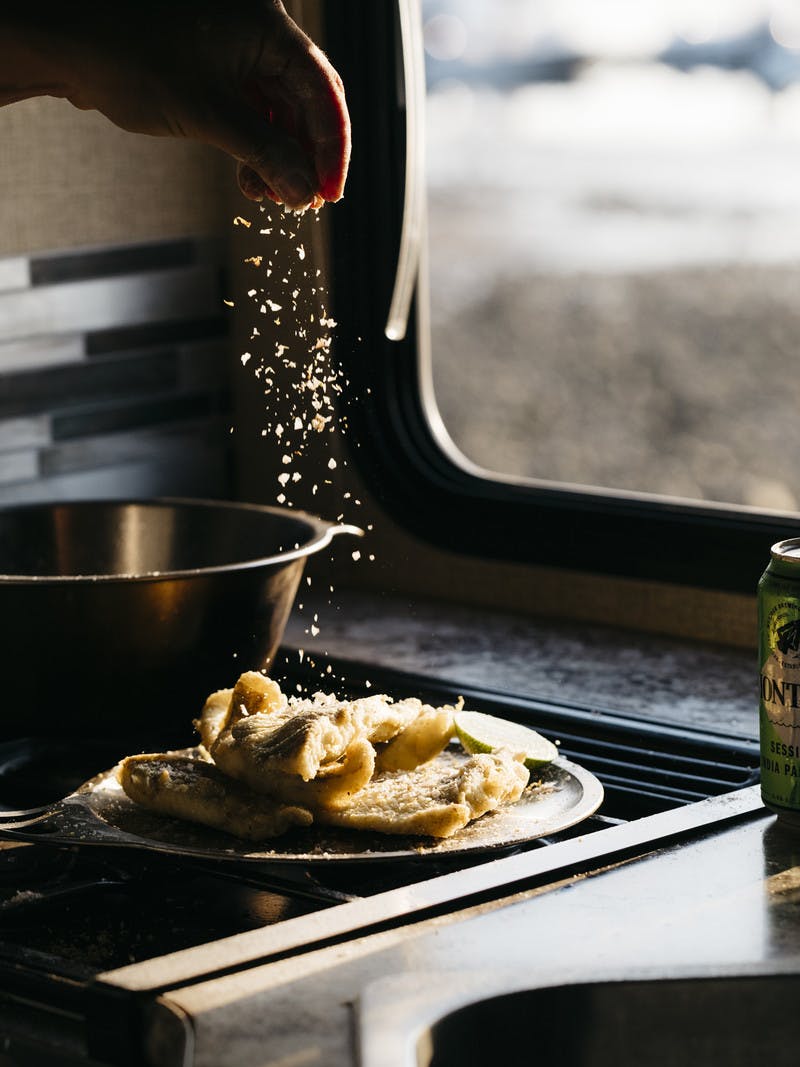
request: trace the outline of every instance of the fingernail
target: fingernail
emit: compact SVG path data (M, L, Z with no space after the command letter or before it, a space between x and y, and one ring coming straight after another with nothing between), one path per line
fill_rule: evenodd
M279 180L273 183L277 191L288 205L307 205L313 197L314 190L308 178L302 172L292 172L286 175L282 175Z

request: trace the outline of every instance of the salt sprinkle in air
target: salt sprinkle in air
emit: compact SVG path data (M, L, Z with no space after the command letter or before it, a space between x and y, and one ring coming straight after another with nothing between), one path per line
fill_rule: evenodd
M319 267L302 265L307 258L302 229L308 223L291 212L284 212L281 223L260 227L259 234L266 238L276 230L273 241L291 243L298 259L267 250L265 254L249 255L243 261L259 273L247 275L251 285L245 290L255 318L259 313L272 319L266 329L250 326L251 349L240 356L243 367L247 365L267 401L265 424L261 430L261 437L274 436L281 444L276 502L289 508L303 504L288 497L289 487L303 483L302 463L312 443L323 433L347 433L347 416L340 403L349 383L332 356L333 331L337 324L325 305L326 292ZM311 497L316 496L322 485L335 491L339 483L327 477L309 485ZM346 461L329 456L325 460L329 472L348 467ZM307 632L316 638L320 632L320 621L316 613ZM349 491L341 494L349 509L361 503ZM281 326L280 336L256 341L275 326ZM315 457L330 439L323 438L313 445ZM233 224L250 228L249 221L238 215ZM263 214L276 210L265 202L257 208ZM354 562L362 559L361 551L352 552ZM314 660L304 657L310 668ZM338 521L347 519L343 510ZM329 497L323 507L330 508ZM225 301L232 308L234 301Z

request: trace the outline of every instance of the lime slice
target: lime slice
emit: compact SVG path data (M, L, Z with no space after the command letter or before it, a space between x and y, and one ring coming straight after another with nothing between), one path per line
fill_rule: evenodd
M501 747L505 747L524 756L524 765L530 769L543 766L557 758L558 751L555 745L537 732L525 726L483 713L471 711L459 711L454 714L454 723L457 736L465 749L471 754L492 752Z

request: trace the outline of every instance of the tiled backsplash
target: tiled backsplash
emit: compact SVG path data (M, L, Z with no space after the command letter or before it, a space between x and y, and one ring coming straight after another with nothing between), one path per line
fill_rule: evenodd
M0 259L0 503L91 497L148 497L156 495L225 496L229 491L229 403L226 322L221 281L221 253L212 241L181 239L144 244Z

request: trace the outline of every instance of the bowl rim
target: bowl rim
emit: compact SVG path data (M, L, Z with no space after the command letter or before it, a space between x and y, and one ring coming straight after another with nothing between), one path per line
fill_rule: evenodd
M47 575L14 574L0 573L0 586L27 585L33 586L118 584L158 582L242 571L276 564L282 565L324 550L338 534L364 535L362 528L349 524L329 521L299 509L239 501L178 497L128 498L102 498L44 501L0 506L0 519L10 513L55 511L62 508L88 510L94 507L126 507L186 509L195 511L210 510L270 514L304 523L309 529L308 539L276 554L255 557L226 564L148 572L116 574L98 573Z

